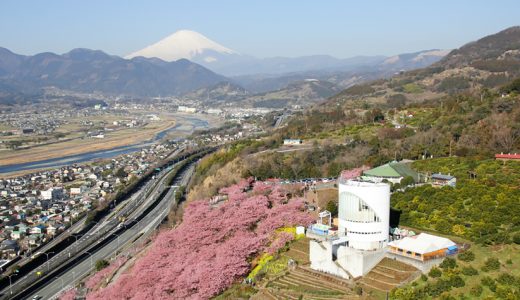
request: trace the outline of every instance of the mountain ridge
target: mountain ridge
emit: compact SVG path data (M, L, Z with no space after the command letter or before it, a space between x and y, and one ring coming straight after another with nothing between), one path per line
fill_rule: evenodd
M154 59L135 59L127 60L114 55L108 54L100 50L93 50L81 48L75 49L61 55L49 52L40 53L32 56L18 55L4 48L0 48L0 82L5 86L10 86L21 92L32 92L37 89L49 86L55 86L59 88L83 92L93 92L97 91L115 94L127 94L144 96L167 95L179 95L194 89L212 85L228 79L184 58L174 62L167 62Z
M374 56L357 56L346 58L337 58L330 55L321 54L295 57L287 57L279 56L263 58L257 58L250 55L241 54L214 41L197 32L189 30L180 30L154 43L128 55L124 58L131 58L139 56L143 56L148 58L155 57L168 61L172 61L182 58L188 59L204 66L217 73L227 76L239 76L255 74L282 74L296 72L319 71L323 70L334 71L351 71L359 68L384 69L393 68L397 70L401 68L408 69L425 66L435 62L447 53L446 50L434 49L412 53L400 54L390 57L380 55ZM399 58L394 62L383 64L388 59L394 57ZM416 55L417 57L410 57L406 55Z
M347 88L331 98L329 102L346 101L364 99L374 104L387 103L389 99L396 97L414 102L432 100L446 95L463 92L475 91L487 88L497 88L520 76L520 26L514 26L471 42L453 50L440 60L427 67L405 72L385 80L379 80Z

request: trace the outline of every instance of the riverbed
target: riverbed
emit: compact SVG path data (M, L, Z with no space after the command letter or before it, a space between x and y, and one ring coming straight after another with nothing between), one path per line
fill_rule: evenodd
M42 160L18 164L0 165L0 174L19 172L31 170L42 169L56 168L72 164L83 163L100 159L106 159L137 151L154 143L170 135L176 138L186 137L196 130L210 128L212 125L206 120L196 115L175 115L176 124L174 126L162 131L158 133L152 138L146 141L131 145L117 147L109 149L99 150L93 151L61 157Z

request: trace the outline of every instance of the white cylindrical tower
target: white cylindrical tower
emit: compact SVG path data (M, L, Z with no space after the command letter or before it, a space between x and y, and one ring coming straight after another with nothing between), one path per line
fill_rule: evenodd
M372 250L384 248L388 242L389 230L390 206L390 186L385 183L377 183L354 180L340 180L339 185L339 234L345 234L348 238L348 243L349 247L362 250Z

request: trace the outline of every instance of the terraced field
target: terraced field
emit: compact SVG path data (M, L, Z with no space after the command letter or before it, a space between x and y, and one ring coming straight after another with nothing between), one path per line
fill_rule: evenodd
M353 284L352 282L336 277L312 270L307 266L310 264L309 257L309 239L303 238L292 243L289 250L281 255L288 259L292 259L296 261L298 266L288 270L282 274L268 279L267 283L260 290L253 299L265 299L269 300L286 299L298 299L321 300L344 299L360 299L352 290Z
M388 292L394 288L420 275L420 272L415 268L409 265L385 257L382 261L365 276L361 278L358 282L365 290L375 290L384 292Z
M309 239L307 238L303 238L291 244L290 250L282 254L284 256L291 259L295 260L300 266L302 265L306 265L310 264L309 257Z
M306 268L299 267L268 283L266 289L273 299L297 299L301 296L304 299L322 300L337 299L359 299L359 296L355 295L351 288L351 283L332 276L316 272Z

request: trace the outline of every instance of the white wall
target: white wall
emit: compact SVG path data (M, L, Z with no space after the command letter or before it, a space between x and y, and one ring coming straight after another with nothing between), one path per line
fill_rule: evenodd
M390 185L383 183L376 183L347 180L349 181L339 183L339 228L340 234L346 233L349 238L349 246L357 249L370 250L379 249L386 246L388 241L390 210ZM359 211L360 202L369 208Z
M338 257L337 262L345 269L354 277L364 276L384 258L386 253L386 249L381 249L374 251L366 251L353 249L349 247L340 247L338 250Z
M329 242L320 242L311 240L309 244L310 249L310 259L311 263L310 268L322 272L331 274L343 278L348 279L351 277L341 267L332 260L332 244Z

